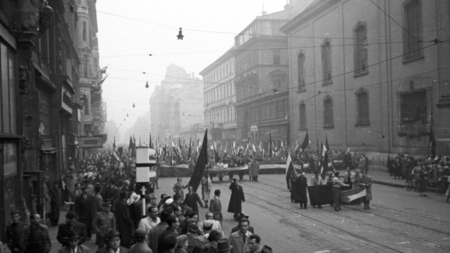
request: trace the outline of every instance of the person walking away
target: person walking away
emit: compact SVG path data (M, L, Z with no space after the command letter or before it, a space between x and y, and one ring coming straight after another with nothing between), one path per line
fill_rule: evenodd
M366 210L370 209L370 202L372 199L372 190L371 188L372 184L372 180L371 176L367 175L368 174L363 171L360 172L361 176L359 180L359 187L363 187L366 191L366 195L364 198L364 209Z
M107 234L106 239L107 247L103 248L97 250L96 253L129 253L128 249L121 246L121 235L119 231L115 230L112 230Z
M89 249L87 246L83 245L79 242L80 237L79 236L76 232L72 231L69 231L68 235L67 233L67 239L68 245L62 247L58 252L59 253L89 253Z
M24 229L24 233L26 237L25 242L25 253L49 253L52 246L47 226L39 223L41 222L41 218L39 214L31 214L30 219L30 224Z
M247 241L248 237L253 234L249 230L248 232L249 223L247 219L241 219L239 222L239 227L240 229L238 231L231 234L228 240L231 247L232 245L231 253L243 253L247 250L248 246Z
M64 224L60 224L58 230L57 236L56 238L59 243L61 243L63 247L69 247L69 235L72 231L78 235L78 243L81 244L85 242L87 238L87 233L85 224L76 221L77 214L73 211L69 211L66 215L66 220Z
M130 215L129 208L127 204L128 193L123 190L120 194L120 199L115 205L114 214L116 222L116 227L119 232L122 236L121 240L121 246L127 248L128 248L132 245L132 241L134 229L134 225Z
M213 216L214 220L219 221L221 225L222 224L223 218L222 211L222 207L220 199L221 192L220 189L216 189L214 192L215 195L213 199L211 199L209 207L209 211L213 213Z
M334 207L335 211L339 211L341 210L340 205L341 186L349 186L346 184L342 183L339 179L339 172L335 172L334 174L334 178L332 180L332 186L334 203Z
M25 243L24 232L25 225L24 223L20 221L21 216L19 211L18 210L14 210L10 213L12 221L12 223L6 227L6 242L7 246L12 253L23 253L25 250L25 246L24 241Z
M234 219L238 219L240 213L242 213L242 202L245 202L245 198L242 186L240 186L237 179L233 177L233 182L231 183L229 188L231 191L231 195L228 208L228 212L233 214Z
M144 231L146 230L140 229L138 228L135 232L134 241L135 239L135 244L131 246L129 253L153 253L151 249L148 247L147 240L147 233Z
M308 186L306 177L305 176L305 172L302 172L300 176L296 179L295 184L295 188L297 199L296 199L300 204L300 208L303 209L303 208L307 209L307 200L308 202L307 195L307 186Z
M205 174L201 181L202 191L202 199L204 202L206 208L208 208L208 206L210 199L212 184L212 182L210 178L208 173L205 173Z
M199 213L199 209L197 203L200 204L201 207L204 208L204 206L197 193L193 191L193 187L191 186L188 187L189 192L190 193L186 194L186 197L183 203L184 204L188 206L198 215Z
M92 199L93 197L89 194L89 190L87 186L83 186L82 189L82 194L77 197L75 203L75 211L77 214L79 222L85 224L87 232L87 241L91 241L92 234L91 227L93 218L92 209L92 204L93 200Z
M98 245L98 249L105 247L106 243L106 237L109 231L117 229L116 228L116 224L114 215L111 211L111 208L112 204L108 201L106 201L102 203L101 211L97 213L94 219L92 226L93 229L96 233L96 244Z
M315 171L314 175L311 179L311 186L315 186L326 185L326 183L319 174L319 171ZM319 203L318 208L322 208L321 203L320 205ZM313 207L315 207L314 204Z

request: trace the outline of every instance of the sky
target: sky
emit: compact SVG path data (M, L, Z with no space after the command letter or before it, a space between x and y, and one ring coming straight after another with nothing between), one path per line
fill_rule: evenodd
M234 37L262 13L263 7L267 14L283 10L287 0L135 0L131 1L115 0L97 0L98 33L100 57L100 68L108 66L107 72L109 76L103 84L103 99L107 104L107 120L117 122L121 136L125 133L126 129L132 126L138 117L144 115L149 109L149 102L150 96L156 86L163 80L167 67L172 63L183 68L189 73L193 73L197 77L202 79L199 73L234 45ZM180 26L183 30L184 40L176 40ZM148 80L149 88L144 87Z

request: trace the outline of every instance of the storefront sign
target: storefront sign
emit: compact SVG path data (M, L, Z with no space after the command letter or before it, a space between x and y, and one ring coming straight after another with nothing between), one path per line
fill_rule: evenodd
M258 127L254 125L253 126L252 125L250 129L253 133L254 132L258 131Z
M61 103L62 108L66 110L67 112L72 113L72 100L68 91L67 91L63 86L61 90L62 94Z
M94 136L90 137L82 136L84 137L79 137L79 147L82 148L102 148L103 146L103 137L101 136Z
M3 149L4 177L7 177L12 176L17 174L17 144L13 143L6 143L4 144L3 145Z

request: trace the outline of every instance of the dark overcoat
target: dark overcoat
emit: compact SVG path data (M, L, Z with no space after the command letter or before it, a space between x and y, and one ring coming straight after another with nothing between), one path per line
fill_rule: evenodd
M295 192L294 197L295 195L295 200L301 203L306 203L308 202L307 195L307 186L308 186L307 182L307 178L303 176L301 176L297 178L295 182Z
M134 232L134 225L130 215L129 208L126 202L123 199L116 201L114 213L116 221L116 227L117 229L120 233L122 237L121 240L121 246L123 246L129 248L132 244L132 240Z
M85 200L82 193L81 195L80 195L76 198L75 205L75 212L77 213L78 217L78 221L84 224L85 224L87 231L90 231L93 220L92 206L93 202L93 198L92 196L88 194L86 199Z
M245 197L244 195L242 186L238 185L235 183L231 183L230 187L228 188L230 189L232 193L231 194L230 200L228 208L228 212L233 213L242 213L242 202L245 202Z

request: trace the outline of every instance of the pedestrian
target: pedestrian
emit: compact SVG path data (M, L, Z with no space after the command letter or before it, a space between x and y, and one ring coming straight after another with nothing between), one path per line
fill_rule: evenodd
M98 212L95 217L92 226L93 229L96 233L96 244L98 245L98 249L105 247L106 243L106 237L110 230L116 230L116 223L114 215L111 211L111 206L112 206L111 202L105 200L102 204L101 211Z
M303 209L303 208L307 209L307 201L308 203L307 194L307 185L308 187L307 180L305 174L305 172L302 172L295 182L295 190L297 199L296 199L300 204L300 208Z
M315 171L314 175L311 179L311 186L316 186L325 185L326 183L319 174L319 171ZM322 208L321 204L318 204L318 208ZM315 205L312 206L315 207Z
M212 182L210 178L208 173L205 173L204 176L201 181L202 191L202 199L204 202L206 208L208 208L208 206L210 199L212 184Z
M197 225L192 223L193 224L189 224L187 233L186 235L188 239L188 245L187 252L191 253L195 248L201 248L203 244L203 242L199 236L200 231Z
M236 232L240 229L239 222L242 219L246 219L248 222L248 231L251 231L249 232L254 233L254 229L251 225L250 223L251 223L249 219L249 216L248 216L243 213L242 212L239 216L238 220L238 224L237 226L232 228L230 234Z
M354 176L350 168L351 167L347 167L347 170L345 174L344 175L344 183L348 184L350 187L351 188L353 189L353 186Z
M193 188L190 184L188 187L189 193L187 194L183 203L184 204L188 206L198 215L199 213L199 211L197 203L203 208L204 208L204 206L198 195L193 189Z
M249 230L248 232L249 225L249 221L246 219L241 219L239 222L239 227L240 229L236 232L232 233L229 237L229 242L232 247L231 253L244 253L247 248L248 247L247 242L248 237L253 234Z
M371 176L367 175L368 174L363 171L360 172L361 175L359 181L358 179L359 187L360 187L364 188L366 191L366 195L363 200L364 204L364 209L366 210L370 209L370 202L372 199L372 190L371 188L372 184L372 180Z
M248 247L245 251L245 253L261 253L261 249L260 244L261 239L259 235L253 234L249 236L247 240Z
M96 214L102 210L102 205L103 199L101 194L102 190L102 188L101 184L97 183L94 187L94 195L92 199L92 210L93 216L94 218Z
M120 193L120 198L115 205L114 214L116 222L116 228L122 236L120 242L121 240L121 246L129 249L132 244L134 229L134 225L130 215L129 208L127 204L128 194L125 190Z
M211 211L207 211L205 215L205 220L199 223L199 227L202 228L203 228L203 224L207 222L211 225L211 230L218 230L220 232L224 231L222 229L221 222L214 219L213 218L214 216L212 212Z
M83 245L79 242L80 238L78 234L77 233L73 231L69 231L67 235L67 240L68 244L67 245L62 247L58 252L59 253L89 253L89 249L87 246Z
M58 230L56 239L57 239L59 243L61 243L63 247L68 247L70 238L69 234L72 232L76 233L78 237L78 243L81 244L85 242L87 238L87 233L85 224L78 222L76 213L73 211L69 211L66 215L66 220L64 224L60 224Z
M12 223L6 227L6 242L7 246L11 252L16 253L23 253L25 250L25 246L24 241L25 243L24 232L25 224L21 221L20 220L21 216L19 211L18 210L14 210L10 213L12 221Z
M117 253L129 253L128 249L121 246L121 235L119 231L115 230L112 230L107 234L106 239L106 243L107 243L106 247L99 249L98 249L96 253L112 253L110 252Z
M245 202L245 198L242 186L240 186L237 179L233 177L233 182L231 183L229 188L231 191L231 195L228 208L228 212L233 214L234 219L238 219L240 213L242 213L242 202Z
M168 226L167 220L171 214L167 211L163 211L160 215L160 220L161 220L155 227L151 228L151 229L148 235L149 246L152 250L152 252L157 253L158 251L158 241L159 235L163 233L166 229Z
M182 178L180 177L177 178L177 183L174 184L173 189L174 193L178 195L180 198L182 203L183 202L185 198L183 189L184 189L188 187L188 185L182 185Z
M177 247L174 252L177 253L187 253L188 241L188 239L186 235L180 235L178 236L177 237ZM206 252L204 251L204 253L208 253Z
M258 181L258 179L260 167L259 163L256 158L254 159L253 160L253 181L259 182Z
M222 211L222 207L220 199L221 192L220 189L216 189L214 192L214 196L215 195L213 199L211 199L209 207L209 211L213 213L213 219L219 221L222 225L223 218Z
M223 238L223 234L220 232L216 230L212 230L209 234L207 238L207 242L203 247L203 252L206 253L214 253L218 252L218 241Z
M173 234L177 236L178 236L178 230L180 226L180 222L179 222L178 218L171 214L167 219L166 221L168 226L159 236L158 239L158 248L157 252L160 253L162 253L169 249L165 248L164 244L162 243L164 238L168 235Z
M87 232L87 241L90 241L92 236L92 232L91 228L93 219L92 207L93 201L93 196L89 194L89 189L86 185L81 188L82 190L82 194L77 197L75 203L75 213L76 211L78 217L78 221L84 224L85 224Z
M147 240L147 234L143 229L139 229L139 228L135 231L134 236L134 238L135 244L131 246L129 253L153 253L151 249L148 247Z
M428 181L424 173L423 172L419 174L419 176L417 184L417 188L420 195L420 196L427 197L427 195L425 194L427 187Z
M52 246L47 226L42 224L41 223L41 218L39 214L33 213L30 217L30 224L24 230L24 234L26 235L25 242L25 253L49 253Z
M335 211L339 211L341 210L340 205L341 186L349 186L346 184L342 183L339 179L339 171L338 171L334 173L334 177L332 181L332 186L334 203L334 207Z
M149 232L150 234L150 230L161 222L160 218L156 215L158 215L158 207L155 205L148 207L148 214L146 218L141 219L138 225L138 228L144 230L148 236ZM147 235L146 241L149 246L149 238Z

